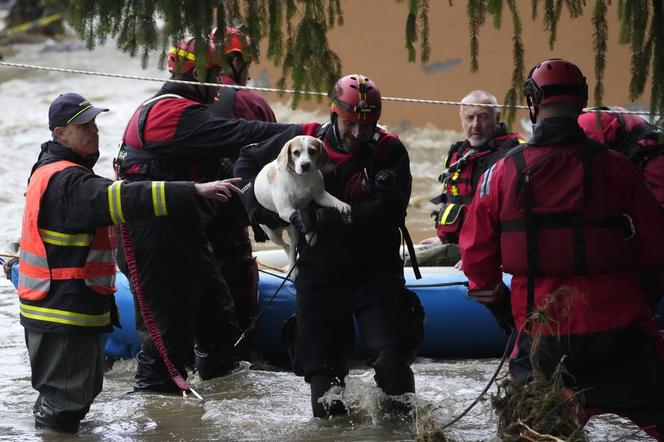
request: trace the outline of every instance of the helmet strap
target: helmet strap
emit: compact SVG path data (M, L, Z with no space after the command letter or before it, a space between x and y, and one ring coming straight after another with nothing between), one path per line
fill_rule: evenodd
M537 105L533 103L532 97L530 95L526 95L526 99L529 111L530 120L534 125L537 121L538 107Z

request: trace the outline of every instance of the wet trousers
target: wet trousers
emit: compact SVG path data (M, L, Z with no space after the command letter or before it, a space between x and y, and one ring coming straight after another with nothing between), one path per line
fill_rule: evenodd
M585 401L585 420L600 413L614 413L628 418L658 440L664 440L664 339L658 336L652 320L642 324L634 324L623 328L581 335L544 336L539 352L538 363L547 377L551 376L562 356L566 355L566 367L571 376L564 378L566 386L574 390L581 390ZM523 383L528 382L532 371L530 356L531 337L522 331L510 366L510 372L516 380Z
M255 259L252 255L252 247L247 225L234 225L223 228L209 229L208 236L212 245L215 259L228 286L237 312L240 326L244 329L248 327L256 312L258 296L258 267Z
M25 337L31 364L32 387L40 393L34 406L35 424L37 428L47 427L60 432L77 433L80 421L85 417L94 399L102 391L104 366L103 337L102 333L86 333L68 334L44 333L26 329Z
M312 384L312 401L315 416L318 396L324 394L327 389L322 383L342 385L344 377L349 373L348 362L354 347L354 317L357 322L369 363L375 370L374 378L378 386L388 395L398 395L415 391L414 377L410 368L421 340L422 310L416 295L403 289L403 279L397 275L376 273L369 275L351 276L333 281L319 279L302 272L296 281L297 298L295 344L292 356L297 373L304 376L306 381Z
M236 359L232 351L232 345L240 333L234 306L228 288L215 263L209 242L201 233L189 232L177 223L161 219L130 223L129 227L139 280L145 306L151 313L168 357L182 376L186 379L186 367L197 368L202 379L208 379L225 374L235 366ZM139 302L135 302L137 330L142 345L137 357L138 364L133 386L135 390L147 390L167 392L177 392L178 388L170 378L159 349L151 337L142 314ZM132 290L136 298L137 290L132 283Z

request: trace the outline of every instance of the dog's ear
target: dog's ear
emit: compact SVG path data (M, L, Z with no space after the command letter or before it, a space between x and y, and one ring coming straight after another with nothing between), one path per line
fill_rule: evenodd
M277 163L280 169L285 171L288 167L290 162L292 165L291 154L291 145L293 142L293 140L290 140L283 146L277 158Z
M317 147L318 155L316 161L316 168L320 170L327 164L329 157L326 149L322 141L316 138L311 142Z

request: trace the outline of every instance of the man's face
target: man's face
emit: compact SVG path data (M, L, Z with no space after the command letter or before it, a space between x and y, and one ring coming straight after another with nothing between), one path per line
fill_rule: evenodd
M344 150L352 154L358 151L371 140L375 129L375 123L366 123L362 124L339 117L337 119L337 126L342 146Z
M478 147L485 144L494 137L497 127L499 114L492 108L486 107L461 105L460 113L461 123L465 137L470 142L471 146Z
M69 124L61 128L56 128L58 131L58 140L64 145L68 147L73 151L83 157L91 156L97 153L99 148L99 141L98 128L94 119L84 124Z

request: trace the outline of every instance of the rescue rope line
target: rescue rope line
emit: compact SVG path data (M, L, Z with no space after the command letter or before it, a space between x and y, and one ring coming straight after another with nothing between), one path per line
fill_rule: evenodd
M293 266L284 277L259 269L258 270L282 279L282 282L272 295L268 301L261 309L256 316L234 344L233 348L237 347L255 327L259 320L281 290L292 273L299 263L303 252L309 247L309 243L305 239L305 244L299 254Z
M61 68L17 63L4 62L0 61L0 66L49 71L76 74L87 75L134 80L150 81L162 83L173 83L223 88L244 89L265 92L308 95L325 97L329 94L324 92L250 86L230 85L214 83L208 83L171 79L167 79L135 75L117 74L74 69ZM420 99L401 97L382 96L381 100L407 103L458 106L462 105L494 108L501 109L511 107L503 104L471 103L464 103L457 101L424 99ZM629 111L627 110L620 113L634 115L650 115L649 111ZM514 108L527 110L528 107L524 105L515 105ZM598 110L589 108L583 110L587 112L601 112ZM656 113L655 116L664 116Z
M504 352L498 365L491 378L485 387L470 405L454 418L442 426L439 430L443 430L453 425L467 415L487 392L493 384L500 372L507 358L512 351L517 338L517 332L515 327L511 334L506 345Z

